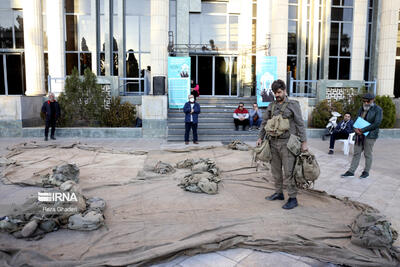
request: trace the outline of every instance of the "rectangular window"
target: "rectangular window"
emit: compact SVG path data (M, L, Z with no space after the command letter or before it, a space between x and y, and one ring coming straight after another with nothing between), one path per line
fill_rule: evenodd
M0 48L13 48L13 36L12 31L13 23L12 12L1 10L3 11L0 11Z
M23 59L21 55L16 55L12 54L14 55L6 55L7 74L8 90L8 94L11 95L20 95L24 94L23 85L24 76L23 78L22 59Z
M229 19L229 49L232 50L238 49L238 16L230 16Z
M71 76L73 68L78 68L78 53L66 53L66 74Z
M4 55L2 54L0 54L0 95L4 95L5 93L5 87L4 74L3 59Z
M78 50L77 41L77 16L75 15L66 15L66 51L76 51Z
M23 16L22 11L14 11L14 25L15 43L15 48L24 48L23 23Z

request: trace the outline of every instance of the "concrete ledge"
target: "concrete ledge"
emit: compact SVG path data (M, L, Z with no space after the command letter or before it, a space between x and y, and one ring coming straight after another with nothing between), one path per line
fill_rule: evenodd
M143 128L98 128L94 127L80 128L56 128L56 137L67 137L72 138L76 137L89 138L133 138L137 139L142 138L155 138L153 137L163 138L167 138L166 128L167 130L167 123L163 120L147 120ZM9 123L6 128L5 125L0 125L0 138L3 137L35 137L39 138L44 136L44 127L31 127L23 128L19 127L13 123ZM400 138L400 128L394 129L380 129L379 138ZM325 133L325 129L307 128L307 138L321 138L322 134Z
M379 138L400 138L400 130L399 128L395 128L393 129L380 129L379 136ZM322 134L326 133L325 132L325 129L308 128L307 131L307 137L310 138L321 138Z
M55 132L56 137L71 137L94 138L142 138L142 128L97 128L93 127L93 128L87 127L89 128L56 128L56 134ZM44 137L44 128L33 127L31 128L22 128L22 133L20 137Z

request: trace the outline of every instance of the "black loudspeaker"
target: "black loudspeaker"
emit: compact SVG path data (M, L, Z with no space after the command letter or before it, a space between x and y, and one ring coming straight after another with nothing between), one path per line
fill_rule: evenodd
M153 95L165 95L165 76L153 76Z

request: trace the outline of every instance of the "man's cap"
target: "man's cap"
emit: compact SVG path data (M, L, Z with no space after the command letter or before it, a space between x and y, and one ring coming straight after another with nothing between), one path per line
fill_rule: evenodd
M363 99L367 99L368 100L374 99L376 97L374 95L370 93L367 93L363 95Z

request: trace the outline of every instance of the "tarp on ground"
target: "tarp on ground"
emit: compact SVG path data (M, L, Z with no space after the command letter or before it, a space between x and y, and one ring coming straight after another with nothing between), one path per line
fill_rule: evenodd
M3 181L12 184L34 185L41 182L35 174L50 171L52 166L67 162L75 162L81 170L80 183L85 196L100 196L106 201L105 218L106 226L92 232L83 232L64 229L47 234L43 239L36 241L25 241L4 233L0 233L0 265L19 266L26 264L33 266L101 266L146 265L184 255L191 255L237 247L250 248L265 251L281 251L301 256L306 256L332 263L356 266L399 266L398 254L392 249L373 250L356 246L350 242L351 232L349 226L361 211L370 207L363 204L342 199L314 190L303 190L298 193L299 207L292 210L282 210L283 201L266 201L264 197L274 192L269 171L256 172L251 166L251 155L249 151L234 151L219 147L202 150L168 151L151 151L147 154L142 153L118 152L75 145L61 147L53 146L32 146L26 145L14 148L6 158L11 163L3 169ZM222 172L219 191L216 195L198 194L185 191L176 185L185 170L178 170L171 175L137 176L137 172L160 161L174 164L186 158L213 158ZM1 216L7 207L1 206L0 211ZM1 200L12 202L12 196L7 195L8 200Z

